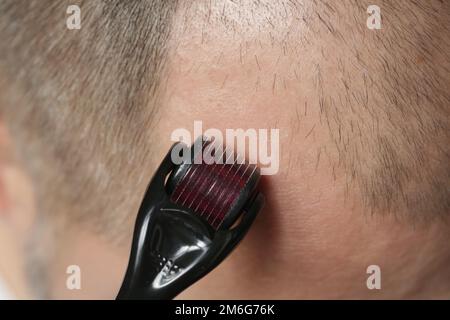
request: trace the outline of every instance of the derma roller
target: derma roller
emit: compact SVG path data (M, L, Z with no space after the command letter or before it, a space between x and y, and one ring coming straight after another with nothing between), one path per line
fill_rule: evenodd
M218 153L216 159L223 159L208 165L202 156L215 147L213 141L202 137L189 148L179 150L189 150L189 161L183 161L178 165L173 162L172 150L185 145L175 144L166 156L149 184L137 216L128 267L117 299L171 299L215 268L236 246L245 235L264 203L264 198L257 188L260 176L259 169L254 165L246 163L237 163L226 158L225 152Z

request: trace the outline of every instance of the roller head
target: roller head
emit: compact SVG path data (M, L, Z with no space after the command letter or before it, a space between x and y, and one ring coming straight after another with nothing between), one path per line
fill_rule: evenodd
M117 298L122 299L171 299L219 265L239 243L248 231L264 204L264 196L256 190L260 175L258 169L252 164L237 162L233 154L222 151L221 144L212 145L210 140L203 144L203 137L199 144L195 143L190 149L182 143L177 143L169 150L149 184L137 215L128 268ZM178 150L182 150L185 161L179 165L174 157ZM224 163L220 161L212 162L210 158L202 158L204 154L214 154L216 159L229 160ZM216 152L212 148L220 145Z
M251 201L256 192L256 187L260 177L259 169L255 165L242 161L237 161L242 157L237 157L228 150L224 151L208 139L201 147L201 152L194 154L194 145L190 149L192 155L190 163L183 163L175 168L169 178L168 184L170 188L170 199L179 205L190 209L196 214L203 218L216 230L230 228L238 218L245 210L246 204ZM216 161L209 165L205 160L204 154L214 154ZM222 153L215 155L216 151Z

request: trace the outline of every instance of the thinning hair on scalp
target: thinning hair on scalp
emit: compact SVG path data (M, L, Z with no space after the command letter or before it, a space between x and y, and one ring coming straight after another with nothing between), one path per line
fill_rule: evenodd
M280 49L280 57L288 55L293 69L303 76L296 90L308 90L311 82L315 93L305 98L315 103L309 107L319 110L321 126L329 132L330 143L322 147L336 150L337 160L331 166L344 168L349 185L357 185L366 208L371 212L386 213L422 219L450 215L450 24L450 3L446 1L378 1L382 16L382 30L368 30L366 22L368 17L367 10L372 1L330 1L312 0L308 1L254 1L243 7L222 4L216 1L215 15L204 9L203 18L209 28L223 28L232 33L245 34L251 25L258 25L257 32L263 30ZM252 46L243 43L242 47L247 48ZM186 10L194 15L196 10Z
M149 173L143 170L150 161L149 142L151 138L151 129L158 112L157 103L167 59L167 43L170 33L172 16L176 8L176 1L158 0L131 1L111 0L85 1L21 0L0 1L0 95L1 115L8 123L9 128L34 182L40 209L50 215L68 216L76 220L99 221L91 224L110 232L118 230L130 213L129 200L137 196L132 188L140 184L147 185ZM81 30L69 30L66 26L68 5L78 5L81 10Z
M370 31L364 23L356 23L367 18L367 9L372 1L349 1L329 2L315 1L315 16L320 34L336 51L324 58L335 71L332 79L325 74L319 62L316 67L316 86L321 114L330 132L330 136L349 179L357 182L364 204L373 212L388 213L417 220L426 220L438 217L449 218L450 210L450 25L450 2L438 0L428 1L392 1L386 0L377 2L382 11L382 30Z
M314 1L314 11L310 16L316 28L316 37L323 39L329 48L335 48L334 52L321 51L319 59L328 63L317 63L315 67L315 83L321 116L329 130L332 143L338 152L340 165L344 166L349 181L355 181L359 187L362 199L367 208L374 213L387 213L416 220L426 220L440 216L448 219L450 212L450 26L450 3L446 1L386 1L378 1L382 16L382 30L369 30L366 25L367 9L372 1ZM334 72L332 78L326 74L331 68Z
M128 188L138 181L145 185L149 176L138 169L149 159L148 144L152 125L157 117L157 103L168 55L166 44L171 34L172 17L177 8L176 1L62 1L26 0L1 0L0 5L0 82L1 115L9 121L13 134L24 154L42 198L48 199L48 210L56 212L72 208L75 217L99 219L104 228L113 229L123 221L112 218L115 212L129 212L126 200L137 196ZM269 28L291 16L302 31L298 34L292 33L283 38L283 45L299 47L297 52L309 57L314 71L313 83L323 125L329 130L330 141L339 154L338 165L343 167L350 180L359 186L363 201L370 210L382 212L410 212L417 217L448 215L450 207L450 76L450 1L377 1L382 10L382 30L374 32L367 29L365 22L370 1L294 1L262 1L236 2L229 6L240 12L227 18L224 4L212 1L219 10L217 21L236 32L266 22ZM66 29L63 16L68 5L78 3L82 11L82 29L75 32ZM205 20L213 19L206 9Z
M448 219L450 211L450 26L450 2L437 0L396 1L392 0L376 1L382 13L381 30L370 30L367 25L369 7L375 3L369 0L344 0L340 1L310 0L301 1L283 0L275 1L262 0L245 2L197 1L181 7L183 20L177 30L197 31L199 40L193 47L210 46L211 61L226 69L234 59L236 65L242 65L243 79L249 82L242 85L243 96L260 92L263 85L269 94L276 95L275 87L280 93L292 98L284 105L269 106L267 112L276 118L276 114L290 112L293 120L286 133L297 138L290 141L306 140L304 134L297 136L301 114L296 108L305 102L319 119L308 118L314 123L313 130L324 132L327 137L316 143L318 162L329 160L333 177L338 171L340 181L344 180L350 195L363 202L366 212L393 215L398 218L411 218L415 221L444 216ZM274 58L263 66L258 54L267 60L266 51ZM223 64L222 51L232 57ZM290 170L303 169L292 165ZM288 88L282 81L290 82ZM296 157L290 153L284 157Z

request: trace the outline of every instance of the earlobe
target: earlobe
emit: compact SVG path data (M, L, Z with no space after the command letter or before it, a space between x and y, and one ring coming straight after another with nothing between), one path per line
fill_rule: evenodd
M0 168L0 221L4 220L7 218L8 212L8 200L6 192L6 189L3 176L3 168Z
M9 154L8 150L9 146L9 138L5 127L1 118L0 121L0 221L5 220L8 212L9 203L8 199L7 190L5 183L5 173L7 169L8 163Z
M32 191L31 182L26 173L21 166L15 155L15 152L12 141L10 140L7 128L1 118L0 120L0 222L4 224L15 232L22 234L28 231L34 217L33 193Z

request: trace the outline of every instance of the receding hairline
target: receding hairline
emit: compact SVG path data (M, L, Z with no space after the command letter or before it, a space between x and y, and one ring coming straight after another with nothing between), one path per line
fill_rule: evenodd
M378 31L369 30L366 25L368 3L315 1L309 8L301 1L256 1L244 6L224 5L190 5L183 8L186 18L178 30L190 32L190 27L201 29L201 45L211 42L216 46L221 34L229 35L229 41L242 41L235 53L236 64L242 63L240 48L248 49L253 43L244 42L247 34L269 37L276 46L285 46L302 57L309 46L316 45L317 55L314 74L309 81L314 84L318 103L307 107L320 110L321 119L330 134L329 146L334 147L338 154L338 161L331 165L345 168L348 184L357 186L367 211L385 213L416 218L420 220L441 216L447 217L450 210L450 190L447 185L450 180L449 142L450 114L449 75L450 67L450 31L447 22L450 18L449 4L439 1L402 3L386 1L381 4L383 29ZM295 34L295 24L300 25L301 33ZM326 76L331 69L337 74L331 78ZM302 82L300 88L310 84ZM420 22L411 25L411 20ZM249 59L250 63L255 63L254 59Z

